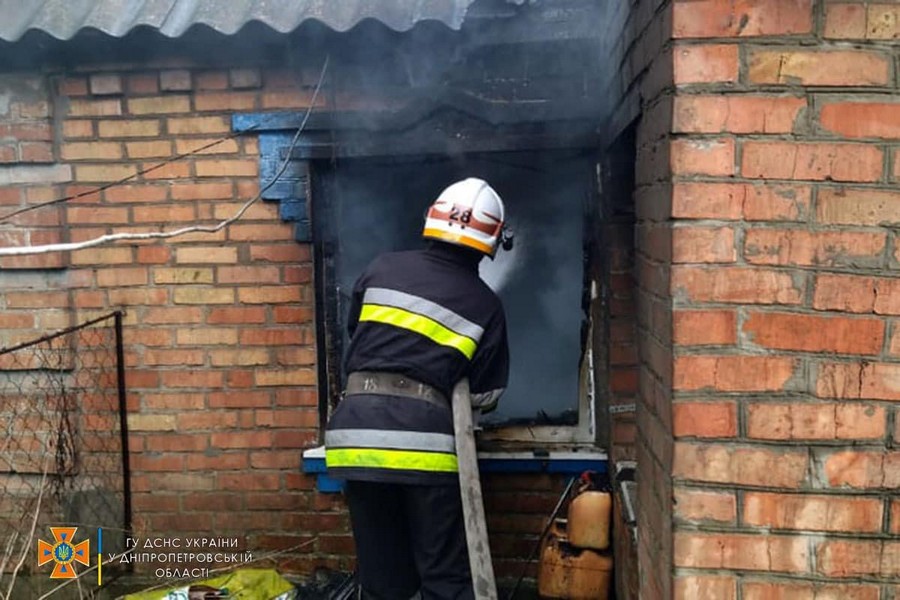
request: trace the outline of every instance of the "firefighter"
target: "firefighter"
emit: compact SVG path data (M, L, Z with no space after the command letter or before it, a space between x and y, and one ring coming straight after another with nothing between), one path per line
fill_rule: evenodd
M494 408L507 383L509 363L505 315L500 299L479 276L478 265L485 256L493 258L499 246L510 249L512 240L504 226L504 206L498 194L482 179L468 178L448 186L428 210L423 231L425 249L383 254L374 259L354 285L348 320L349 345L344 369L348 374L344 395L331 418L325 435L326 461L329 475L346 481L345 490L356 548L361 597L381 600L474 598L470 573L455 451L451 391L460 378L469 377L473 408L486 412Z

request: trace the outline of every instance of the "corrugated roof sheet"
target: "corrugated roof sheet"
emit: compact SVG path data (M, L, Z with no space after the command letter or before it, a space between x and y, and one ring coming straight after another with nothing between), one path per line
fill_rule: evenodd
M0 40L16 41L29 31L38 30L62 40L70 39L83 29L95 29L115 37L122 37L138 26L150 27L169 37L179 37L192 26L202 24L224 34L233 34L251 21L258 21L281 33L290 32L306 20L314 19L337 31L346 31L364 19L375 19L398 31L404 31L421 21L431 20L441 22L453 29L459 29L469 6L475 0L0 0Z

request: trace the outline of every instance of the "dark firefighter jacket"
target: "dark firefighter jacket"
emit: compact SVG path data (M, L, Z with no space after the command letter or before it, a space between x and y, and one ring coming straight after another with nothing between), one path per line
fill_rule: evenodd
M419 399L380 394L356 394L344 396L331 418L325 437L327 467L330 476L347 479L428 484L452 483L458 481L452 413L449 401L455 382L468 376L474 406L492 409L507 383L509 363L505 317L499 297L478 277L478 254L436 242L424 250L389 253L377 257L359 278L353 291L348 320L350 339L345 368L347 373L366 371L396 373L432 386L443 394L447 402L431 402Z

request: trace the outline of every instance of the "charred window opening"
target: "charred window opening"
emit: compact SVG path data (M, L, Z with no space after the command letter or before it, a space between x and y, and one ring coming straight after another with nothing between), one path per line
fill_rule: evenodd
M345 323L349 297L354 281L375 254L385 251L422 247L421 230L425 210L442 189L457 179L472 175L488 180L506 202L510 226L517 236L514 250L482 263L482 276L499 292L507 312L511 352L510 384L499 408L481 423L486 428L517 424L538 425L575 425L579 417L580 372L584 348L586 248L585 226L594 188L593 157L584 152L558 150L534 152L490 152L460 155L399 158L346 159L335 161L314 161L314 229L320 241L316 258L325 336L320 347L320 361L328 365L321 390L333 404L345 373L339 369L346 342Z

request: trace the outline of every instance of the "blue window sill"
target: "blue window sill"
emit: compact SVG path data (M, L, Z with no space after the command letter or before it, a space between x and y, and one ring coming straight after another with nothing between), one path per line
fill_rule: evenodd
M560 451L538 452L512 451L507 452L487 451L478 453L479 470L483 473L547 473L577 475L585 471L594 471L600 473L608 473L608 458L605 452L592 451ZM320 446L303 452L302 472L317 475L317 490L323 493L336 493L342 490L342 482L327 476L325 462L324 446Z

